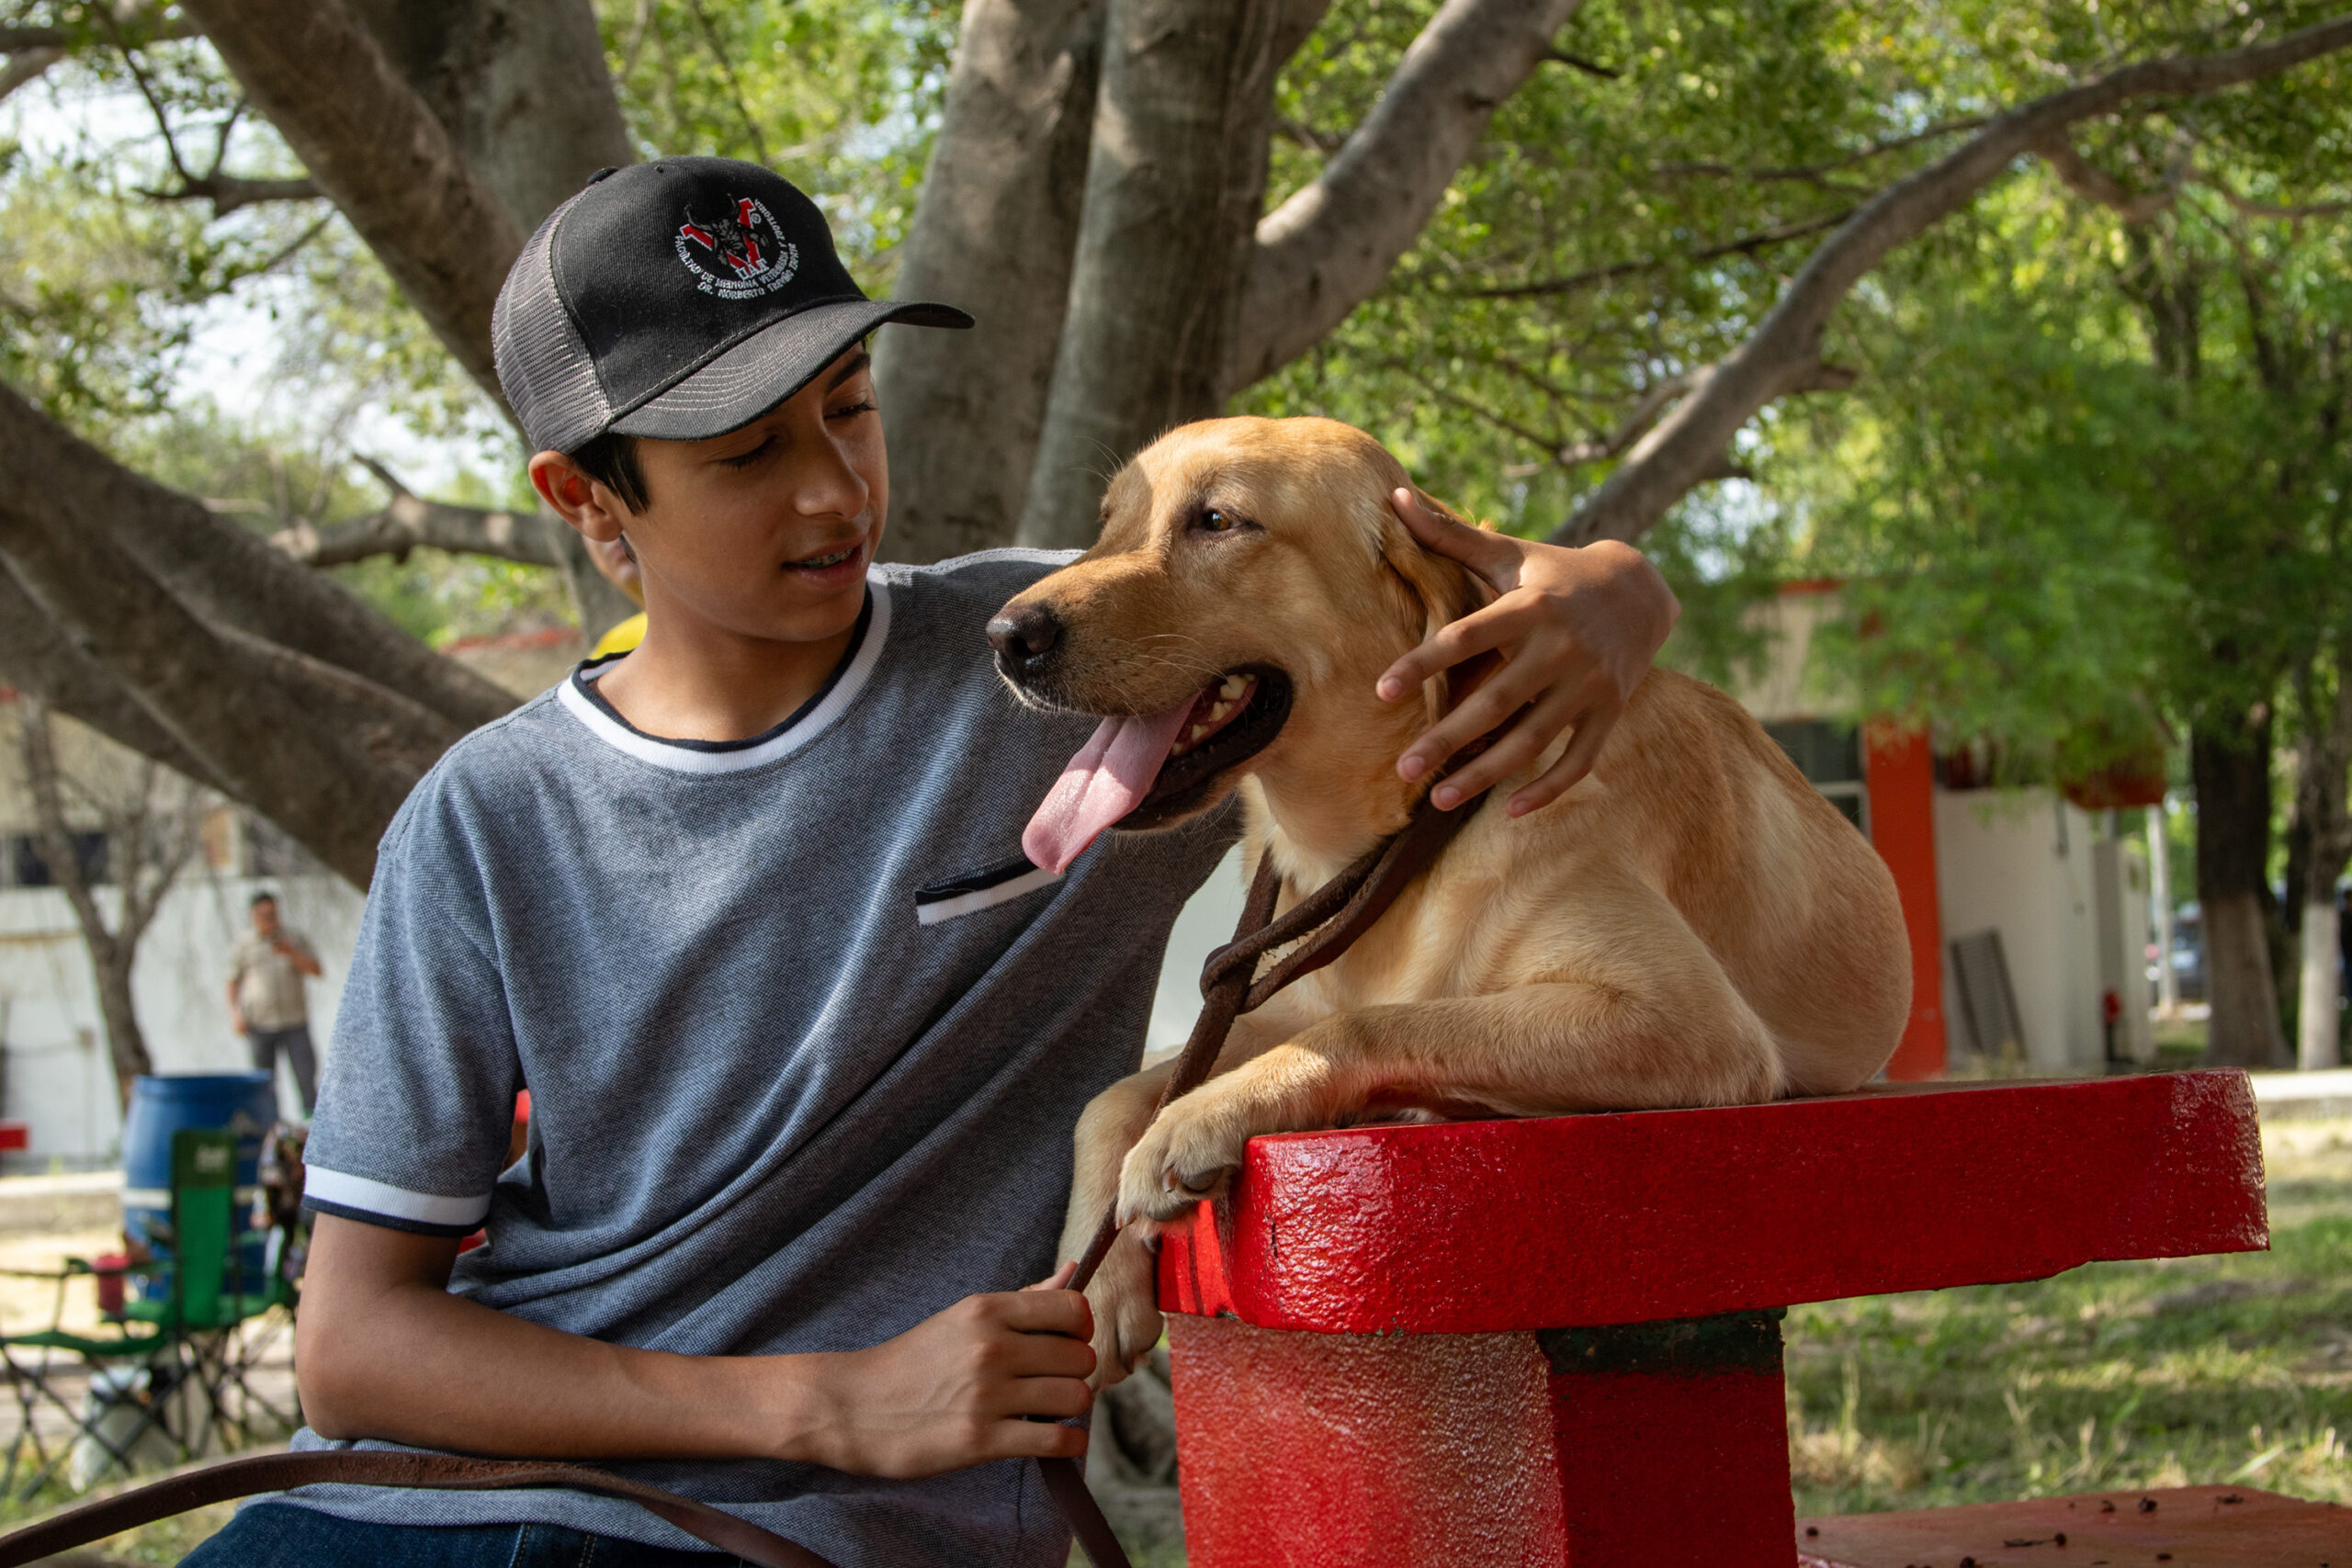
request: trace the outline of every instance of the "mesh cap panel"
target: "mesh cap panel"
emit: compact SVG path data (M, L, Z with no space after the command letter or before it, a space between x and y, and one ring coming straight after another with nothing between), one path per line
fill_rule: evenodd
M581 197L576 195L551 212L532 235L502 289L493 310L492 333L495 367L502 388L523 427L530 451L573 452L604 431L611 419L611 406L584 343L557 291L550 259L558 224Z

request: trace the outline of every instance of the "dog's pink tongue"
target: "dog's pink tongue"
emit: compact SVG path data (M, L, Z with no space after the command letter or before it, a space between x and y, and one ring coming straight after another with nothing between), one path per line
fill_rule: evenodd
M1148 792L1193 706L1196 697L1157 715L1107 717L1067 767L1023 831L1023 849L1033 863L1059 875L1097 836L1132 810Z

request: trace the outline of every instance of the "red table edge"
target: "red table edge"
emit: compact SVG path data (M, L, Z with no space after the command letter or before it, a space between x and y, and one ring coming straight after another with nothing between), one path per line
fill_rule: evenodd
M1163 1234L1159 1271L1163 1310L1235 1317L1259 1326L1327 1333L1490 1332L1630 1323L1913 1290L2039 1279L2092 1261L2267 1248L2259 1131L2249 1083L2236 1068L2093 1079L1875 1086L1859 1094L1749 1106L1290 1134L1255 1139L1233 1187ZM1702 1260L1688 1266L1707 1282L1686 1291L1576 1278L1575 1259L1522 1245L1519 1264L1482 1255L1532 1200L1508 1175L1510 1157L1569 1171L1622 1148L1659 1149L1700 1134L1692 1153L1725 1157L1724 1139L1745 1137L1747 1152L1700 1179L1736 1182L1746 1158L1749 1192L1794 1229L1747 1246L1746 1274L1732 1279ZM1985 1190L1981 1171L1951 1186L1981 1209L2001 1208L2041 1231L2007 1262L1947 1235L1896 1250L1891 1216L1927 1224L1944 1192L1894 1185L1883 1170L1826 1175L1779 1200L1755 1180L1767 1160L1831 1156L1817 1139L1839 1125L1888 1168L1932 1172L1973 1152L1988 1126L2018 1128L2017 1192ZM1659 1203L1617 1219L1704 1231L1700 1203L1721 1199L1721 1186L1679 1211ZM1864 1198L1843 1231L1818 1194L1842 1180ZM1832 1283L1818 1260L1833 1243L1891 1255L1860 1258ZM1378 1215L1399 1202L1427 1211L1413 1224L1382 1235ZM1638 1246L1618 1245L1596 1268L1650 1263ZM1581 1216L1592 1235L1608 1235L1606 1214ZM1356 1201L1340 1190L1363 1175ZM2072 1179L2078 1190L2046 1190Z

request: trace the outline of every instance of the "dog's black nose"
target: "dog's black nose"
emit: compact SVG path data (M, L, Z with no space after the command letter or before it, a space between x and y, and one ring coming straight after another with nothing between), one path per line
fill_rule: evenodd
M987 626L987 636L999 659L1000 666L1016 674L1051 651L1059 640L1062 626L1048 605L1032 603L993 618Z

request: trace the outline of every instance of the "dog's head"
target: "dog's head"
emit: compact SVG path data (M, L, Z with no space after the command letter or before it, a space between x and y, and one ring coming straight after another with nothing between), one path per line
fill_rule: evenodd
M1139 454L1109 484L1094 548L1009 602L988 626L1001 674L1024 702L1106 717L1033 825L1025 845L1038 863L1058 869L1113 821L1129 829L1168 826L1216 806L1241 775L1300 748L1345 770L1369 757L1375 772L1393 764L1397 747L1372 686L1393 660L1476 603L1476 582L1457 563L1425 551L1396 519L1388 496L1409 481L1401 465L1367 434L1330 420L1235 418L1181 426ZM1442 708L1446 694L1431 690L1428 704Z

